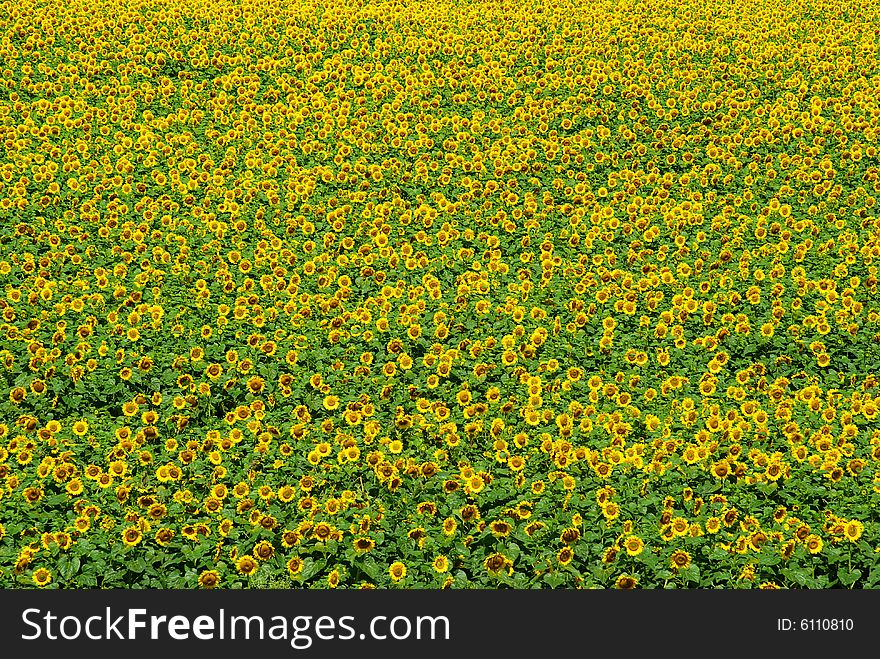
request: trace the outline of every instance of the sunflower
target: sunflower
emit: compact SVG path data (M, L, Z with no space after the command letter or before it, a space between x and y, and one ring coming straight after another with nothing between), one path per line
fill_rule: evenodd
M334 589L338 586L341 580L341 576L338 569L335 569L328 575L327 582L329 588Z
M722 479L726 478L731 472L730 465L727 460L721 460L715 463L714 463L711 469L712 474L717 478Z
M603 515L609 523L614 520L619 516L620 512L620 508L617 504L612 502L613 503L609 503L602 508Z
M375 548L375 542L372 538L361 537L354 540L353 545L356 552L361 553L366 553L370 551Z
M861 536L865 526L859 520L852 520L844 525L844 534L847 539L852 542L856 542Z
M634 589L638 586L638 581L635 577L628 575L620 575L617 579L614 586L618 589Z
M239 572L240 573L246 576L252 576L259 568L259 564L251 555L243 555L236 560L236 567Z
M810 535L811 529L809 525L805 524L800 524L796 527L794 535L796 539L802 542Z
M623 545L626 551L629 556L636 556L642 553L644 549L644 542L637 536L631 535L625 539Z
M302 571L304 567L304 560L296 555L288 560L287 564L287 568L288 572L292 578L298 577Z
M545 527L545 524L539 521L535 521L528 524L524 529L527 536L532 537L537 533L543 528Z
M677 550L670 556L670 564L675 569L685 569L689 567L691 563L691 557L689 553L683 550Z
M131 547L137 545L142 539L142 532L136 527L128 527L123 531L122 538L125 545Z
M259 526L267 530L271 530L275 529L278 525L278 521L276 517L271 515L260 515L258 521Z
M155 535L155 539L158 544L163 547L167 546L173 538L175 534L174 530L167 528L160 528Z
M212 589L220 583L221 578L220 573L215 570L206 570L200 573L198 580L198 585L203 588L208 589Z
M766 534L761 531L757 531L749 537L749 542L750 548L755 551L760 552L763 545L767 542L768 538Z
M576 543L580 540L581 536L580 530L574 527L567 528L561 533L560 538L561 542L567 545L572 545Z
M699 455L696 447L692 446L687 446L682 454L682 458L686 463L690 465L695 464L700 461Z
M266 541L260 541L254 546L253 553L254 557L262 561L266 561L272 558L275 551L273 545Z
M70 549L73 543L73 539L68 533L64 532L57 532L54 536L54 540L57 545L63 550Z
M501 538L509 536L512 530L512 526L508 523L502 520L498 520L491 522L489 526L491 531L495 537Z
M817 554L821 552L823 548L824 543L821 537L815 534L810 534L805 538L804 543L808 550L810 554Z
M430 501L426 501L418 504L416 510L418 514L423 515L435 515L437 511L437 507L435 503Z
M426 535L425 529L422 527L416 527L407 533L408 538L418 543L419 547L423 548L425 543Z
M312 532L312 538L323 542L328 540L333 533L333 526L325 522L320 522L313 527Z
M570 547L563 547L557 554L557 559L561 565L568 565L572 560L574 556L574 553Z
M397 583L401 581L406 577L407 571L407 567L403 563L398 561L391 564L389 568L389 573L393 582Z
M449 568L449 562L446 556L440 555L433 560L432 565L433 569L439 574L447 572Z
M475 505L471 504L467 504L461 508L460 512L460 516L463 522L474 522L480 518L480 514L479 510Z
M78 478L74 478L67 483L65 487L66 491L72 496L77 496L83 492L84 488L82 480Z
M734 508L729 509L725 509L722 513L722 521L725 526L728 527L732 526L738 518L738 511Z
M795 546L795 540L790 540L783 544L780 549L780 554L782 558L786 560L790 559L794 552Z
M602 559L601 559L604 564L610 564L614 562L620 550L618 546L612 546L607 548L603 552Z
M33 572L32 577L33 582L39 587L44 587L48 585L52 580L52 574L48 569L44 568L38 568Z
M475 475L468 480L465 485L466 487L466 491L470 494L477 494L483 490L485 486L485 482L481 476Z
M681 517L676 517L671 520L671 525L673 533L676 536L682 537L688 534L689 526L690 526L687 520Z
M484 567L490 575L494 575L496 576L506 569L511 575L513 571L512 561L502 553L492 553L484 561Z
M26 397L27 393L26 389L22 387L14 387L10 392L9 396L11 403L18 404L23 401Z

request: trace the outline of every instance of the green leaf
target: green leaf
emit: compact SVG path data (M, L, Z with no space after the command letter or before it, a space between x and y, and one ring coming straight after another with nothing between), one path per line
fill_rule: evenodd
M552 588L558 587L563 584L565 580L564 576L557 572L552 572L544 575L543 580Z
M369 557L358 563L361 568L371 579L375 580L379 579L382 572L381 568L374 559Z
M700 571L698 565L692 564L685 569L680 571L680 574L685 581L692 582L699 582L700 578Z
M304 566L301 575L301 579L305 580L309 579L318 573L326 566L327 562L326 560L315 561L310 558L304 560Z
M861 578L862 574L861 570L850 570L842 567L838 569L837 575L840 582L843 586L848 587L852 586L857 581Z
M784 575L801 587L806 587L809 580L807 573L803 569L795 568L790 569L785 569L782 571Z

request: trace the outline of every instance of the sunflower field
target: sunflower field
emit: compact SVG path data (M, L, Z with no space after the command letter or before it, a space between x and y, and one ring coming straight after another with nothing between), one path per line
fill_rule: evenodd
M819 0L392 0L1 0L0 19L0 586L6 588L872 588L880 586L880 343L878 179L880 2Z

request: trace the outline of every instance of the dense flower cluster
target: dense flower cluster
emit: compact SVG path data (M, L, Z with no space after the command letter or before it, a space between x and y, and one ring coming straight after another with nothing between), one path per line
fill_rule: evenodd
M823 0L709 3L691 0L441 1L1 0L0 22L0 587L239 587L267 577L305 587L877 587L880 367L878 116L877 4Z

